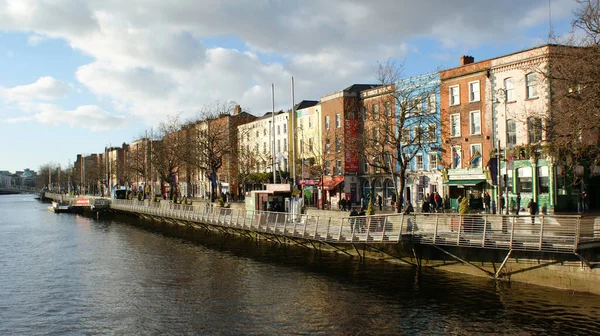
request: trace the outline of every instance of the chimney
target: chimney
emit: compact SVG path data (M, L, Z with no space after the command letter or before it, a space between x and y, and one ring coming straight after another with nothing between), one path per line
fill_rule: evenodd
M469 64L474 63L474 57L472 56L467 55L463 55L461 58L461 66L463 66Z
M240 105L235 105L234 109L234 113L232 114L236 115L240 114L242 112L241 109Z

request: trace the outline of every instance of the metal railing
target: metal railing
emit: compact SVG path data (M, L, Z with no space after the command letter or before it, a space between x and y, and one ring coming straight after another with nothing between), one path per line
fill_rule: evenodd
M226 227L290 237L295 237L333 243L363 243L367 242L390 243L397 243L401 241L412 241L416 243L445 246L459 246L494 249L572 253L577 250L581 241L591 240L600 241L600 232L595 228L593 220L591 224L583 221L581 216L534 216L470 215L448 214L395 214L338 218L263 211L254 211L206 206L202 207L168 203L155 203L147 201L112 200L111 208L118 210Z

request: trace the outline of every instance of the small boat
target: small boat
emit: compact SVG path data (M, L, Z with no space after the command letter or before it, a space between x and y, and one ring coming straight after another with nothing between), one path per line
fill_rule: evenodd
M66 213L70 211L70 205L65 203L61 203L53 201L51 206L48 207L48 210L53 212L56 213Z

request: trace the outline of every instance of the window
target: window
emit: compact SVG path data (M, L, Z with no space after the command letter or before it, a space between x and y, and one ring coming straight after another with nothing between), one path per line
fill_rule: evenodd
M379 128L373 128L372 133L373 140L375 144L375 145L379 145Z
M514 83L512 78L506 78L504 81L505 88L505 92L506 96L505 95L506 102L511 102L515 101L514 87Z
M362 105L364 106L361 106L360 114L362 119L362 120L366 120L366 106Z
M331 163L330 161L326 161L325 164L325 175L331 175Z
M330 126L330 118L329 116L325 116L325 129L328 130L329 130Z
M437 138L436 131L436 125L434 124L430 124L429 126L428 124L427 139L430 142L435 142Z
M473 168L480 168L482 165L482 145L480 144L472 144L474 145L470 145L470 156L469 165Z
M429 166L429 170L436 170L438 165L437 160L437 153L429 153L429 160L428 162Z
M535 73L531 73L526 75L527 97L529 99L538 98L539 96L538 92L537 79L537 74Z
M462 155L461 147L459 146L456 146L452 147L452 154L451 152L452 158L452 166L455 170L456 169L461 167Z
M416 166L416 170L423 170L424 168L423 155L421 154L417 154L415 157Z
M372 118L375 120L379 118L379 103L374 103L372 107Z
M429 113L435 113L437 109L436 96L435 94L431 94L428 98L427 107Z
M278 125L277 128L277 135L280 135L280 125Z
M476 102L480 101L480 86L479 81L469 82L469 102Z
M341 114L339 113L337 114L336 115L336 128L340 128L341 126Z
M337 160L336 163L336 174L341 175L342 173L342 160Z
M449 100L450 106L458 105L460 104L459 87L460 86L456 85L449 88L449 96L450 102Z
M312 129L313 127L313 118L311 117L309 117L309 128Z
M309 141L309 151L313 152L314 146L314 142L312 138L310 138Z
M284 158L283 161L283 169L284 171L288 171L288 159Z
M287 141L283 141L283 150L285 153L288 149L287 148Z
M471 118L470 125L471 135L474 135L481 134L481 122L480 111L474 111L470 113L470 120Z
M363 171L365 174L369 172L369 165L367 160L365 159L362 160L363 167Z
M287 132L287 124L283 124L283 133L286 134Z
M328 139L330 138L326 139L325 150L326 153L330 153L330 149L331 145L330 143L330 139Z
M280 140L277 140L277 151L278 153L281 152L281 145Z
M341 151L341 137L337 136L339 137L336 137L336 151L339 152Z
M266 154L267 152L266 142L263 142L263 154Z
M542 140L542 122L541 118L534 117L530 117L529 119L528 117L528 132L529 144L538 142Z
M531 192L532 190L532 174L531 167L523 167L518 169L517 170L518 182L518 186L519 192Z
M517 137L516 124L515 120L511 119L507 121L507 129L508 143L509 147L515 146L517 141Z
M418 126L414 128L415 136L414 140L415 140L416 143L423 143L424 141L423 135L424 136L422 127Z
M460 137L461 134L460 129L460 114L456 113L458 114L454 114L450 115L450 136L453 137Z
M549 193L549 171L547 166L539 166L538 169L539 190L539 193Z
M423 103L421 98L417 98L413 100L414 108L414 114L417 115L418 115L422 113L422 107Z
M265 127L263 134L263 136L267 136L267 130Z
M408 128L404 128L403 130L402 128L401 139L402 140L401 142L406 144L410 142L410 129Z
M259 132L257 129L255 133L256 138L260 137L259 136Z
M386 117L391 117L392 115L391 107L391 103L388 101L389 102L385 102L384 107Z

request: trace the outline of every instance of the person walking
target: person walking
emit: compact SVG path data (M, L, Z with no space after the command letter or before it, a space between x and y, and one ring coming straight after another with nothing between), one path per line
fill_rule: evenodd
M340 207L342 211L346 211L346 202L345 198L342 198L340 202Z
M501 215L504 214L505 202L504 196L502 194L500 197L500 213Z
M357 223L358 222L357 219L350 219L351 228L354 233L359 231L359 227ZM352 209L349 216L351 217L355 217L358 216L358 211L357 213L356 208L352 208Z
M382 196L380 195L377 196L377 201L379 208L380 211L382 211L382 205L383 203Z
M538 206L536 202L532 199L528 204L527 209L528 207L531 217L531 223L534 224L535 222L535 215L537 214L538 210Z
M520 210L521 198L520 193L517 193L516 202L516 215L519 215Z
M436 212L436 205L435 200L434 193L430 193L432 194L428 194L429 207L430 212Z
M483 202L484 200L485 213L488 214L490 213L490 210L491 198L488 192L486 191L484 195Z

